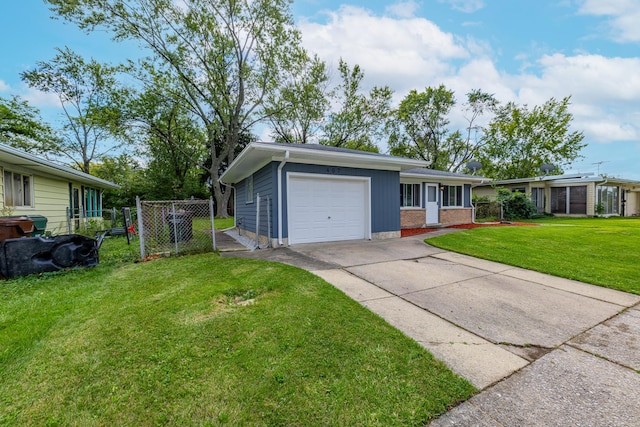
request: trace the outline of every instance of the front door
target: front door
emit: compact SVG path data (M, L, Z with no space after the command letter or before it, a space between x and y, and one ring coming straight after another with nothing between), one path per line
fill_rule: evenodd
M426 201L425 205L426 213L426 224L429 225L438 224L439 222L438 190L438 186L435 184L426 184Z

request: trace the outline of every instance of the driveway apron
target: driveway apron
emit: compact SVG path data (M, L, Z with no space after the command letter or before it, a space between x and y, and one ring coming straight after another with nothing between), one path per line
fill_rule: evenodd
M537 425L638 426L640 416L640 296L625 293L445 251L423 244L424 235L411 238L298 245L289 248L304 260L317 259L316 267L305 261L305 267L378 314L424 347L460 375L466 378L482 392L435 420L432 425L531 426Z

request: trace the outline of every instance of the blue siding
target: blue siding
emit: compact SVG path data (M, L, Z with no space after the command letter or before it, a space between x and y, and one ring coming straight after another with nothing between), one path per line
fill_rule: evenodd
M283 169L282 177L283 183L283 237L288 237L286 205L287 201L286 182L286 172L312 173L338 176L342 175L347 176L371 177L371 232L374 233L400 230L400 181L399 172L395 171L371 170L367 169L340 167L291 163L287 163ZM277 219L274 229L277 236ZM276 184L273 188L277 190Z
M275 202L276 182L274 161L254 173L253 176L253 203L246 203L247 178L235 185L236 193L236 223L241 222L240 227L251 232L256 232L257 193L262 197L268 196L271 200L271 222L274 223L275 213ZM261 229L263 229L267 217L263 209L261 213Z

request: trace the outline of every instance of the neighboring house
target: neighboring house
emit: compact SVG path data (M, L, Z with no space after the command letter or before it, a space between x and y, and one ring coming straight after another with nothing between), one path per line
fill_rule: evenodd
M259 142L248 145L222 175L220 180L235 187L235 222L241 233L256 239L256 229L262 241L266 240L274 246L313 242L399 237L401 228L471 222L471 184L483 180L476 177L422 169L428 162L374 153L330 147L314 144L284 144Z
M74 231L84 218L102 219L102 191L107 188L119 188L115 184L67 167L58 165L0 143L1 192L2 190L1 207L3 216L30 215L42 215L48 219L46 231L56 234L65 234Z
M496 196L496 188L507 188L513 192L518 191L529 195L539 212L557 215L578 216L608 215L631 216L636 216L640 214L640 181L595 176L591 173L547 176L543 176L532 178L495 181L475 185L473 191L476 197L486 196L493 200Z

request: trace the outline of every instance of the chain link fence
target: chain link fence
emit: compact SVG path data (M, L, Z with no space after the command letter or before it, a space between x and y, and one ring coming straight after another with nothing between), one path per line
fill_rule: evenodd
M172 255L212 251L216 250L214 219L213 200L147 201L142 201L137 197L137 223L140 245L140 252L143 259L149 256L158 255Z
M501 202L497 201L477 201L473 202L475 209L475 221L495 221L503 219L503 213L502 206Z

